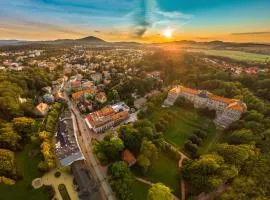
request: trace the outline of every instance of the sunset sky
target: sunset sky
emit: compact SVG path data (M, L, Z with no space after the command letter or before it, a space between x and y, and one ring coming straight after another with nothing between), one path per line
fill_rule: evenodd
M79 38L91 35L96 36L108 41L128 41L159 42L175 40L194 40L201 41L218 40L244 42L263 42L270 43L270 0L0 0L0 39L41 40L45 40L73 38ZM173 37L165 37L164 32L169 36Z

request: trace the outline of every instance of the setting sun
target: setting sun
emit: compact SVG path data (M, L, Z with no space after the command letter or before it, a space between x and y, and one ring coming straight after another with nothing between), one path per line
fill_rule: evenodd
M165 31L164 29L163 35L167 38L171 38L173 33L174 32L170 29L166 29Z

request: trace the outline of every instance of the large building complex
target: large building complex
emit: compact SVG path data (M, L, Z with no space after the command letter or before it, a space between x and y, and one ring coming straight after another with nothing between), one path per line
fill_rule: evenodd
M243 112L247 110L246 104L236 99L231 99L217 96L207 91L203 90L199 90L193 89L178 85L170 90L167 98L164 102L164 106L172 106L178 97L182 97L187 100L193 103L195 108L207 108L211 110L216 110L216 118L214 122L218 128L225 128L229 126L233 122L239 120Z
M87 115L85 120L87 124L90 129L97 133L103 132L108 129L119 124L123 121L129 118L129 107L125 104L122 102L110 106L107 106L98 111L94 112L91 113Z
M72 118L71 113L69 110L65 110L61 115L59 120L58 127L56 134L56 143L55 145L56 155L60 161L61 165L65 166L69 166L70 165L74 162L78 160L84 160L84 157L81 151L77 142L77 139L74 130L74 122Z

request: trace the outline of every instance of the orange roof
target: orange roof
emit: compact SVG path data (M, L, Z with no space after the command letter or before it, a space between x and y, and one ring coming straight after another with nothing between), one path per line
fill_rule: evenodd
M121 158L122 160L127 162L129 164L134 163L132 162L136 161L136 159L134 155L127 149L125 149L121 154Z
M86 93L94 93L94 89L93 88L89 88L83 91Z
M237 102L230 104L227 108L229 109L236 110L240 112L244 112L246 109L246 107L238 102Z
M180 89L184 92L197 95L198 93L199 95L199 91L194 89L183 87Z
M238 100L223 97L214 95L210 94L212 95L209 95L209 98L215 101L224 102L222 103L228 104L232 103L237 101Z
M112 117L113 120L117 120L123 117L127 117L128 115L128 111L124 111L117 113L114 115Z
M36 108L38 110L42 112L48 108L48 105L45 103L41 103L37 105Z
M94 97L97 99L101 99L107 96L105 94L104 92L100 92Z
M72 94L72 98L73 100L77 100L78 99L84 95L84 91L78 91L80 92L76 92Z
M102 117L102 116L106 116L114 113L115 112L112 107L103 107L105 108L100 109L102 110L96 111L97 116Z
M169 92L169 93L173 93L177 94L179 92L178 88L174 87L176 88L172 88Z

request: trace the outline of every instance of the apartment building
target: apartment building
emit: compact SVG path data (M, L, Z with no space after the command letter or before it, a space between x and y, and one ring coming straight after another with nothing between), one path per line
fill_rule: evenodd
M108 129L119 124L125 120L128 119L129 115L129 107L125 104L122 102L109 106L107 106L98 111L88 114L85 119L87 126L92 130L97 133L99 133L103 132Z

